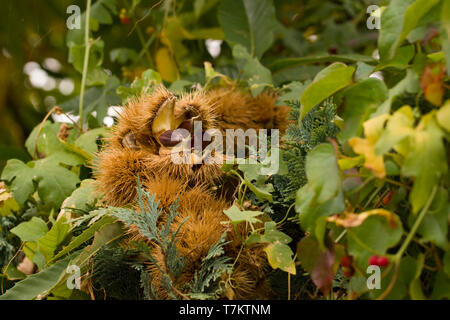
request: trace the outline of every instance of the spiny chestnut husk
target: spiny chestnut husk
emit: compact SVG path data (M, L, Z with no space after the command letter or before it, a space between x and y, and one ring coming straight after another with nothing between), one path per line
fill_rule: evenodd
M225 129L279 129L282 135L287 127L288 106L275 106L277 98L275 94L264 92L254 98L249 91L230 87L187 93L177 97L161 86L151 94L142 96L129 102L125 107L107 145L98 155L94 167L98 190L107 205L122 206L136 203L136 186L138 177L145 190L156 195L162 209L167 210L175 200L179 198L178 216L172 227L176 228L182 219L188 217L180 232L178 248L188 259L188 264L176 286L180 289L193 278L210 247L215 244L225 231L230 242L227 246L224 253L234 259L238 257L228 282L224 297L231 299L259 299L269 297L270 292L266 282L267 259L262 246L243 247L242 252L238 254L248 231L241 225L236 232L228 229L229 225L220 223L228 219L222 212L232 205L235 183L222 183L225 176L219 163L193 165L188 163L176 164L172 161L170 152L162 152L162 149L169 149L183 139L176 133L177 129L184 129L192 133L193 121L202 121L202 134L209 129L217 129L225 135ZM161 273L149 261L148 268L152 275L152 282L161 297L168 298L167 293L161 284ZM136 228L130 227L128 231L129 236L126 241L142 238ZM155 245L152 254L157 261L165 260L160 249Z

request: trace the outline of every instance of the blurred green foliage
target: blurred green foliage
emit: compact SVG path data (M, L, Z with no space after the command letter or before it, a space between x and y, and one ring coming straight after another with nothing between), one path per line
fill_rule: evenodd
M115 75L124 83L131 82L145 70L151 68L160 72L167 83L183 78L182 82L177 82L175 87L205 79L203 68L204 61L211 61L218 72L234 77L238 74L229 45L223 42L220 54L216 59L209 53L205 44L206 39L224 39L224 35L232 31L232 23L222 31L219 22L228 18L220 12L226 12L228 6L236 6L236 13L243 9L242 1L225 1L211 0L179 1L120 0L116 1L99 1L91 20L91 28L94 34L101 34L101 40L94 45L93 52L97 46L100 65L99 69ZM66 11L69 5L78 5L83 13L86 6L85 1L53 0L32 1L20 0L3 0L2 5L4 14L0 22L0 155L0 171L9 158L30 159L23 147L25 139L48 111L55 105L61 105L68 111L74 111L77 100L65 105L68 100L79 95L81 74L67 60L77 58L77 51L82 60L84 51L82 47L78 51L70 47L71 36L66 26L66 21L70 14ZM267 40L256 44L263 47L256 52L263 65L269 65L279 58L335 53L343 54L356 52L371 55L375 47L376 31L368 30L365 25L367 5L383 1L357 0L312 1L298 0L276 0L274 4L277 19L263 21L264 28L258 31ZM304 65L279 71L273 75L274 84L279 85L289 81L311 79L321 67L316 65ZM41 78L34 81L44 81L37 86L30 79L30 69L43 71L52 79L46 82ZM70 94L63 94L59 89L62 79L71 79L74 89ZM72 36L79 37L83 30L72 32ZM59 63L55 67L48 58L56 59ZM235 19L246 19L242 11ZM114 82L111 89L115 89L119 82ZM116 99L111 99L107 102L121 102ZM87 111L92 111L87 100ZM103 86L101 79L96 85ZM24 70L28 62L28 73ZM98 97L91 91L91 96Z

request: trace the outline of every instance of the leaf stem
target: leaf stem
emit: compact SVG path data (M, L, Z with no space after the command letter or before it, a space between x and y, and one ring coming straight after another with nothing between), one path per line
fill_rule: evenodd
M428 200L426 204L423 208L416 220L408 235L398 252L396 253L395 258L397 262L398 263L402 256L404 252L413 238L416 232L425 216L428 211L430 206L437 192L438 186L434 186L434 187Z
M87 6L85 16L85 33L84 37L85 51L82 76L80 93L79 110L79 119L80 133L82 133L83 129L84 96L88 69L89 57L90 47L91 45L89 39L89 22L90 18L91 0L87 0Z

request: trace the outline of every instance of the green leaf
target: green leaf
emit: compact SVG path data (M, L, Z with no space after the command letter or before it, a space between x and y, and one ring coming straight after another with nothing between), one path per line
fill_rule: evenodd
M92 112L95 111L97 112L97 119L103 121L103 119L107 114L107 109L111 106L120 105L121 101L120 96L115 92L120 83L118 78L112 75L108 80L105 86L97 87L93 87L87 90L84 96L84 102L86 107L84 113L85 117ZM61 104L60 106L63 110L78 113L79 97L75 98Z
M9 264L4 268L2 272L4 276L6 276L7 279L11 281L21 280L25 278L26 278L27 275L20 271L15 267L13 265Z
M381 18L381 28L378 41L378 47L381 61L386 61L390 60L394 57L397 48L402 40L400 36L401 36L404 26L405 14L407 9L415 0L398 0L396 1L392 1L389 5L383 12Z
M14 179L11 185L10 189L13 193L14 198L16 199L20 206L22 206L34 190L33 180L33 176L31 175L32 169L21 161L16 159L10 159L2 172L1 179L4 180L10 181Z
M268 257L268 261L272 268L275 269L279 268L284 271L295 275L296 273L295 261L293 259L293 253L291 249L287 244L291 242L292 238L277 229L275 221L265 222L265 230L263 235L256 233L251 234L247 239L246 244L249 245L257 243L264 243L269 244L264 249Z
M87 69L89 73L94 70L98 69L101 65L103 61L103 55L104 43L101 39L96 39L90 47L88 65ZM80 44L70 43L69 46L69 62L73 64L74 68L79 72L82 73L84 64L84 58L86 47L84 42Z
M307 187L303 187L297 191L296 202L295 208L298 215L300 224L303 230L310 232L315 232L317 225L316 223L319 218L343 212L345 209L345 198L342 190L339 190L338 194L334 197L322 204L313 203L315 192Z
M45 295L57 284L61 276L63 276L68 265L71 257L68 257L60 261L36 274L31 275L16 284L4 294L0 296L0 300L31 300L42 294Z
M133 63L137 61L139 57L137 52L134 50L129 48L123 47L125 48L117 48L110 51L110 58L111 62L117 62L121 64L126 64L129 60L132 64Z
M417 73L412 69L408 69L405 78L398 82L394 87L390 89L388 95L388 99L381 104L378 108L376 112L371 115L371 118L390 112L392 103L395 97L401 95L406 92L411 93L416 93L419 89L419 79Z
M33 181L37 182L37 188L39 196L44 203L55 208L59 207L65 198L71 194L79 180L78 176L73 172L59 165L60 161L59 152L50 157L35 161L30 162L28 165L18 160L14 159L9 160L2 174L2 179L10 181L12 180L11 187L14 197L18 202L22 206L35 189ZM66 155L63 152L62 156Z
M318 218L322 216L326 216L343 211L345 206L342 188L342 181L333 148L330 144L322 144L317 146L307 155L305 169L308 182L297 192L295 208L299 216L300 223L303 229L312 232L315 230L315 223Z
M300 100L302 106L300 120L314 107L321 102L341 89L351 84L352 82L352 78L355 68L347 66L341 63L334 63L318 73L311 84L306 88L301 97Z
M241 164L237 167L244 173L244 179L243 183L255 194L258 199L262 200L266 200L273 203L273 198L271 192L275 191L274 190L273 185L269 183L266 184L267 177L261 173L261 171L263 164L260 163L256 164Z
M98 128L90 130L84 133L74 141L75 146L79 147L86 151L92 155L98 152L99 151L99 147L97 143L97 140L101 138L106 138L108 135L109 131L107 128L101 127L102 128Z
M81 210L87 211L94 206L99 197L97 193L96 194L96 189L95 180L91 179L86 179L81 182L79 187L64 201L62 209L69 208L75 208Z
M260 243L276 243L287 244L291 242L292 238L277 229L275 221L265 222L265 226L264 228L265 230L263 235L260 235L254 234L258 236L257 237L249 238L251 237L248 238L246 244L251 245L249 244Z
M363 62L357 62L357 68L355 72L355 80L362 80L368 78L370 74L372 74L375 68L374 66L367 64Z
M42 125L42 129L40 124L35 126L25 143L25 146L28 151L30 155L35 156L35 148L40 158L45 157L51 155L51 154L64 149L64 145L60 141L57 136L61 125L61 123L53 123L49 121L44 121L46 122ZM41 128L40 132L38 141L36 139L38 131ZM36 140L38 144L36 148Z
M295 81L283 86L282 89L284 92L288 89L288 92L281 95L278 99L277 103L284 104L287 102L292 101L299 101L301 95L306 88L306 85L301 83L302 82Z
M297 250L297 258L300 262L302 266L310 275L315 285L321 290L323 294L328 294L332 286L332 282L335 274L333 267L335 260L335 251L328 248L326 250L322 250L316 238L310 235L305 237L298 243Z
M264 248L264 250L268 257L268 261L272 268L275 269L279 268L284 271L294 275L296 274L295 261L294 263L293 256L294 254L289 246L278 242L274 242L276 243L271 243Z
M401 69L402 70L407 68L409 63L414 56L415 54L415 50L414 45L408 45L406 46L400 47L394 57L390 60L379 64L375 69L375 71L383 70L384 69L388 68L392 68Z
M308 181L308 188L314 190L315 194L314 202L322 204L337 195L342 186L339 170L333 147L331 144L321 144L314 148L308 155L306 159L306 173Z
M59 165L57 165L53 159L41 159L43 160L36 161L32 173L38 182L38 192L39 196L44 203L51 206L56 209L61 205L65 198L66 198L75 190L76 186L80 181L77 174Z
M375 59L369 56L362 55L356 54L344 54L340 55L315 55L310 57L290 58L278 59L269 66L269 68L272 72L274 74L282 71L288 69L304 65L320 63L338 62L347 63L376 63Z
M347 243L348 247L348 253L354 257L355 257L355 261L360 268L364 270L368 267L368 260L371 255L375 254L380 255L384 255L388 249L398 244L401 239L403 231L402 225L400 219L395 215L397 227L394 229L390 228L386 218L376 215L371 215L359 226L354 228L348 229Z
M424 260L425 256L422 254L420 254L416 264L416 271L414 277L414 278L409 285L409 291L410 297L414 300L426 300L426 298L423 292L422 287L420 276L422 272L424 264Z
M345 107L343 115L344 123L344 129L337 135L341 141L346 141L355 136L361 136L363 128L362 126L363 122L367 120L371 113L373 113L379 105L388 98L388 90L384 82L374 78L371 78L362 80L350 87L343 92Z
M257 1L249 0L222 0L219 9L218 18L226 39L230 44L239 44L245 47L250 54L254 57L261 58L264 52L272 45L274 38L273 29L274 31L276 23L275 10L272 0L261 0Z
M55 251L68 235L70 227L66 222L65 216L62 216L43 237L38 240L38 250L42 253L45 258L45 262L49 262L53 256Z
M271 72L265 67L261 64L257 58L253 58L248 52L244 46L240 45L236 45L233 49L233 56L238 62L243 61L243 72L246 77L248 81L251 92L255 96L259 95L265 87L269 87L273 86L273 82Z
M74 250L87 241L91 239L98 230L105 225L113 223L118 219L110 216L105 216L100 220L91 225L88 229L84 230L83 233L76 237L62 250L51 259L52 262L67 254ZM106 210L108 209L103 209Z
M396 42L397 46L401 44L401 43L418 24L421 18L425 16L430 10L440 2L440 0L416 0L413 4L408 7L405 13L402 32Z
M444 255L443 262L444 267L443 270L450 278L450 251L447 250Z
M91 245L84 248L75 263L81 268L85 266L89 262L90 258L104 246L115 240L119 238L123 235L124 231L120 222L113 222L104 224L95 232L94 239Z
M196 18L198 18L203 14L209 10L216 5L219 0L194 0L194 11Z
M45 222L40 218L32 217L30 221L23 222L17 226L10 230L10 232L18 236L23 242L30 241L36 241L45 236L48 231L48 228Z
M421 122L427 122L425 130L420 124L411 138L409 145L410 150L401 169L402 175L409 177L414 177L414 185L410 195L410 199L413 209L413 213L417 213L425 204L430 196L433 188L438 182L441 175L448 171L447 162L441 160L446 158L446 153L443 141L443 133L432 115L428 115L428 119L424 117Z
M116 1L114 0L98 0L92 5L91 10L91 17L99 22L99 23L104 24L112 24L113 20L113 18L112 14L117 14Z
M260 220L255 217L262 215L264 213L257 211L242 211L235 205L230 208L226 210L223 211L231 221L232 224L234 225L238 224L242 222L256 223L261 222ZM228 223L230 221L224 221L224 223Z
M447 238L448 230L448 219L450 212L450 204L448 200L449 195L447 190L441 188L436 195L427 214L425 216L417 231L417 233L421 235L420 241L424 243L431 242L444 250L446 247L448 242ZM413 215L409 215L409 223L412 227L414 220Z
M137 78L133 81L129 87L121 86L117 88L117 93L121 96L123 101L126 101L131 98L134 98L144 93L150 93L152 86L156 85L162 82L162 78L160 74L152 69L148 69L143 72L141 78Z
M187 80L181 79L172 83L169 88L170 91L176 94L180 94L186 91L186 87L191 87L194 83L194 82Z
M397 278L394 285L392 289L389 293L385 298L387 300L400 300L406 298L408 294L410 286L414 280L416 275L416 271L420 268L420 263L409 255L401 259ZM392 268L386 275L381 278L381 289L374 289L370 291L370 298L375 299L389 286L393 279L392 278L395 272L395 268Z
M430 297L431 300L448 299L450 299L450 276L449 276L441 270L442 271L438 271L435 277L433 291L431 296Z
M406 150L408 147L407 145L400 143L405 139L413 134L414 134L413 126L415 121L412 109L408 106L404 106L395 112L389 119L385 125L385 128L380 135L374 147L376 155L382 155L389 151L393 146L395 150L401 154L405 154Z

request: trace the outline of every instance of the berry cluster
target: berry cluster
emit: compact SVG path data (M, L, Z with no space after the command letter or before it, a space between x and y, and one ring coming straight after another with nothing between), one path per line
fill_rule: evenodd
M383 256L380 257L376 255L372 255L369 259L369 265L374 265L378 266L383 267L388 265L389 261L387 257Z

